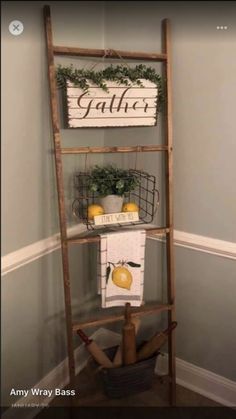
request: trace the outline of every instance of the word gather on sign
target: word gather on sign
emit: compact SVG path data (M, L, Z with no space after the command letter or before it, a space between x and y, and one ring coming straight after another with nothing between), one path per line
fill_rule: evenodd
M113 82L107 82L108 92L90 83L89 91L85 91L69 82L67 86L68 124L70 128L87 127L111 127L134 126L152 126L156 125L158 89L156 85L148 80L141 79L141 86L134 84L130 86Z

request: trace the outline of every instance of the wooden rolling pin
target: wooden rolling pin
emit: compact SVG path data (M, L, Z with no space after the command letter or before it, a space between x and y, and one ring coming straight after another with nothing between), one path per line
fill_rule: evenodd
M124 365L127 365L135 363L137 358L136 355L136 342L135 329L135 325L131 322L131 318L130 303L126 303L125 310L125 322L122 331L122 353L123 361Z
M90 339L80 328L77 332L77 333L85 344L87 349L91 354L96 361L102 366L108 368L113 368L113 364L111 361L104 352L97 344L94 340Z
M122 351L123 353L122 347L122 343L121 343L118 348L116 352L114 357L113 362L114 367L118 367L122 365ZM136 336L140 325L140 319L137 317L132 319L132 323L134 324L135 328L135 334Z
M137 355L137 361L139 361L147 358L153 355L167 340L170 333L176 328L177 324L177 322L172 322L171 326L162 332L160 332L154 335L148 342L144 344L138 352Z

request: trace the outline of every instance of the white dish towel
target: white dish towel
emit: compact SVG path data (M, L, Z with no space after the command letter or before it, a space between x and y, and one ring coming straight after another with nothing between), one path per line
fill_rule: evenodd
M105 308L116 306L124 306L126 302L130 302L131 306L139 306L143 304L143 292L144 270L146 230L136 230L134 231L111 232L100 235L100 242L98 256L98 292L102 298L102 307Z

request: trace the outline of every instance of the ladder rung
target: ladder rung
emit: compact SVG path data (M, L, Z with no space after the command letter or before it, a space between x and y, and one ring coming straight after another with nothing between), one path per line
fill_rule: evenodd
M56 55L79 56L88 57L99 57L119 59L121 57L125 59L137 60L156 61L160 61L162 62L167 60L167 54L163 53L158 53L160 54L155 53L141 52L135 52L116 50L95 49L79 48L75 47L57 46L53 46L53 53Z
M168 146L166 145L151 145L143 146L145 145L142 145L138 146L123 146L108 147L110 146L102 147L77 147L65 148L61 148L61 154L78 154L99 153L122 153L143 152L165 151L168 151Z
M100 236L98 235L94 236L86 237L72 237L67 239L67 242L70 244L82 244L99 242L100 240ZM170 229L168 228L149 228L151 229L147 229L146 232L147 237L152 236L159 235L163 235L169 233ZM132 230L130 231L134 231L136 230Z
M73 332L75 333L77 330L82 329L86 327L98 326L106 324L120 321L124 319L124 315L123 313L121 314L115 314L100 318L96 318L80 322L73 325ZM165 304L146 304L138 308L132 308L131 315L131 316L136 317L148 315L160 312L172 310L174 308L173 305Z

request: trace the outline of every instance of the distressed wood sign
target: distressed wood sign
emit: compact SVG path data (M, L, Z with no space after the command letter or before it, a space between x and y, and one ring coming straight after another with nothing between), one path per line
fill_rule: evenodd
M134 222L139 220L139 216L138 212L122 212L120 213L114 213L95 216L94 217L94 224L97 225L101 225L118 224Z
M158 89L156 85L148 80L141 79L142 86L133 85L131 86L122 85L115 82L107 81L108 93L90 82L89 91L84 92L81 88L75 86L68 81L67 86L68 123L70 128L91 127L114 127L137 126L152 126L156 125Z

